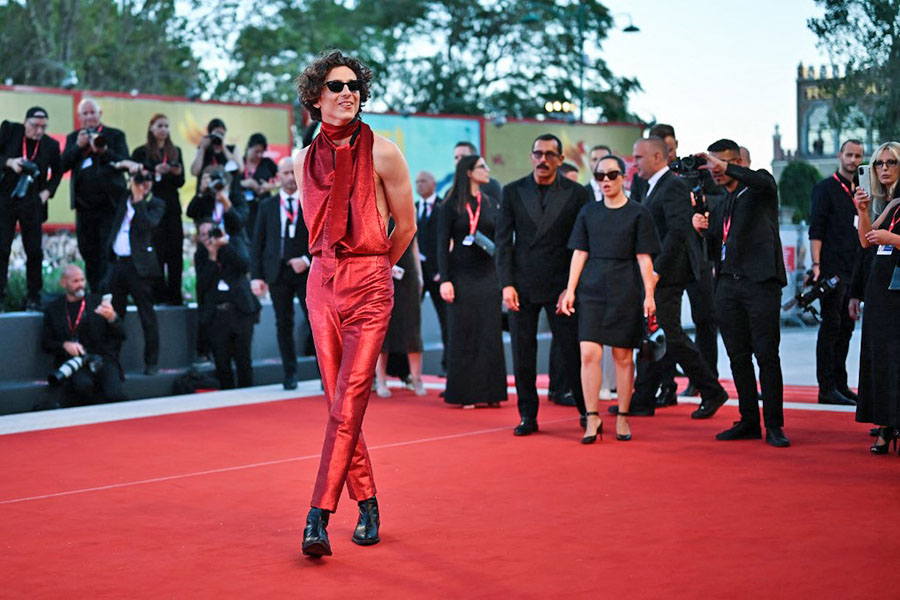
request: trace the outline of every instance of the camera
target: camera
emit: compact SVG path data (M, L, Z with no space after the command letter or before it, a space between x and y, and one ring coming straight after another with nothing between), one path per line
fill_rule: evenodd
M796 296L787 302L782 306L782 310L788 310L797 305L802 311L810 313L816 321L820 321L820 317L816 308L812 306L813 302L822 298L834 291L840 281L839 276L835 275L828 279L811 281L809 285L810 289L804 293L802 289L797 292ZM811 276L812 270L807 273Z
M223 147L224 143L224 136L217 132L213 132L206 137L210 140L211 144L214 148L219 148Z
M152 182L154 180L154 176L150 173L142 170L137 172L132 175L131 180L136 183L141 184L148 182Z
M210 179L209 183L209 187L216 192L222 191L228 184L224 171L216 170L209 173Z
M96 128L88 128L87 131L90 137L92 145L98 149L107 147L107 140L105 136L101 131Z
M27 160L23 160L21 164L22 172L15 188L12 194L12 198L24 198L28 192L31 185L41 174L40 168L35 162Z
M669 168L678 174L686 176L699 171L701 166L705 166L707 162L704 158L691 155L680 158L676 158L673 162L669 164Z
M703 188L703 180L704 171L699 168L707 163L704 158L690 155L684 157L675 159L669 166L670 170L683 177L690 187L694 202L694 212L700 214L706 214L709 210L705 195Z
M220 227L216 226L209 229L209 237L212 239L218 239L224 237L224 233Z
M86 368L92 373L96 373L102 365L102 357L95 354L87 354L73 357L64 362L57 370L49 374L47 378L48 382L51 386L59 386L66 380L70 378L77 372Z

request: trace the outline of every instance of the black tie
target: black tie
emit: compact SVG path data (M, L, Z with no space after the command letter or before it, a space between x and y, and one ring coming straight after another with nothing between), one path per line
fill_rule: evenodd
M282 256L285 257L287 246L287 241L290 237L291 220L293 213L293 200L290 196L286 198L287 204L287 212L288 216L285 220L282 242Z

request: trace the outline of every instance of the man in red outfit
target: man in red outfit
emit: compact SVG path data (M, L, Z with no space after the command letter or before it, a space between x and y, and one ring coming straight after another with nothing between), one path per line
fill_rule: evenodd
M351 540L363 546L378 543L380 522L371 467L361 428L372 384L375 366L386 332L393 303L391 268L405 251L416 231L415 211L408 165L396 145L372 132L360 119L361 106L368 98L372 72L358 60L336 51L326 51L314 60L297 79L298 95L313 118L322 122L321 130L310 146L297 153L294 172L301 191L303 216L309 231L309 249L313 259L308 280L307 303L329 415L319 469L303 536L302 553L315 557L332 554L326 530L330 513L335 511L345 480L351 498L359 504L359 520ZM396 224L389 238L386 226L390 217Z

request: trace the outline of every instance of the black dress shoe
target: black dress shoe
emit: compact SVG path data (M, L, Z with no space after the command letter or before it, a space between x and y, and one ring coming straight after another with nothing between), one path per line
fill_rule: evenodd
M681 397L696 397L700 394L697 389L690 380L687 386L679 395Z
M642 407L634 408L633 406L628 410L627 416L637 416L641 417L654 416L655 414L655 408L651 407L641 408ZM618 415L619 411L618 406L610 406L608 410L609 414Z
M294 390L298 388L298 383L294 375L289 375L284 378L283 385L284 390Z
M770 427L767 427L766 438L766 443L775 447L789 447L790 443L784 434L782 428L777 426Z
M308 514L303 536L302 549L303 554L313 557L331 556L332 552L328 538L326 529L329 519L330 513L325 510L317 508L311 508Z
M559 393L554 394L550 399L553 402L558 405L572 407L576 406L575 396L570 392L566 392L561 394Z
M538 431L538 426L536 420L528 419L523 418L519 424L515 427L514 432L514 436L526 436Z
M748 439L761 439L761 429L759 424L750 424L743 421L736 421L731 428L716 435L716 439L726 441Z
M839 392L844 396L849 399L855 402L858 402L858 395L847 387L837 388L838 392Z
M380 541L379 533L380 523L379 510L376 498L374 496L370 499L358 502L359 508L359 518L351 540L355 543L364 546L373 545Z
M857 405L855 401L845 396L837 390L832 390L828 392L824 392L820 391L818 395L818 403L822 404L854 406Z
M656 407L665 407L677 405L677 384L671 385L667 384L662 385L658 394L655 399L655 403Z
M723 390L719 397L713 399L706 399L702 400L700 405L697 410L693 411L691 415L692 419L706 419L711 417L728 401L728 394Z

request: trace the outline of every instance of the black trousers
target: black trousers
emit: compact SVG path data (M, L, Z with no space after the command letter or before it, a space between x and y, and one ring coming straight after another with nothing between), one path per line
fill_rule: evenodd
M287 263L283 262L278 276L275 282L269 284L269 289L275 315L277 338L285 376L295 376L297 368L297 358L295 346L294 325L294 297L298 298L304 314L304 321L309 329L308 312L306 298L307 282L309 270L297 275ZM311 335L308 335L304 350L305 354L315 353Z
M563 359L562 359L559 340L554 336L551 341L551 344L548 363L548 376L549 380L548 387L548 392L554 394L565 394L570 391L571 387L566 377L566 373Z
M684 289L681 285L659 286L654 294L657 310L657 322L664 331L666 338L666 353L671 360L681 365L684 372L694 383L703 399L713 399L721 395L724 391L713 372L703 359L696 346L685 333L681 325L681 308ZM638 361L635 389L631 404L633 409L654 407L655 397L668 363L665 361L651 362Z
M542 308L546 313L553 337L558 340L562 360L579 413L584 414L585 408L580 372L581 366L576 317L555 314L556 303L552 301L545 303L535 303L524 301L520 296L520 311L510 313L510 324L519 414L524 419L536 420L538 409L538 397L536 388L537 362L537 331L540 312Z
M89 209L77 208L76 213L76 231L78 248L85 264L85 274L90 291L95 292L100 291L107 274L109 260L108 251L106 244L109 239L114 219L114 209L110 206L103 209Z
M20 226L23 245L26 255L27 300L32 301L39 301L42 288L42 250L41 227L42 210L40 198L37 194L30 194L25 198L0 198L0 301L5 295L8 279L8 270L11 248L15 235L16 223Z
M848 284L841 282L832 292L820 299L821 319L816 348L817 368L817 378L820 392L829 392L835 389L846 389L848 377L846 367L846 363L850 342L856 323L850 318L848 308L850 297Z
M427 291L438 318L442 343L441 368L446 373L446 349L448 348L447 331L447 310L446 303L442 298L439 291L440 283L433 281L433 274L427 275L423 269L424 286L423 284L422 300Z
M714 285L712 265L701 265L699 279L689 284L685 288L690 302L692 319L695 326L695 333L694 340L701 356L717 378L718 376L718 335L719 329L715 318Z
M217 307L214 319L208 328L208 335L212 348L215 364L216 374L221 389L235 389L235 370L237 374L237 387L241 388L253 386L253 376L251 354L252 340L256 314L241 314L231 303Z
M763 419L766 427L783 426L783 382L779 356L780 334L781 286L775 281L758 283L745 279L735 279L727 275L718 277L715 293L716 316L729 359L739 399L741 420L751 424L760 424L756 379L752 358L756 358L760 376L760 390L763 400Z
M183 262L183 232L180 206L177 200L166 200L166 211L161 221L154 231L153 241L163 277L157 283L154 299L157 303L169 303L178 305L183 303L182 286Z
M97 372L92 372L88 369L82 369L75 373L66 383L64 387L65 406L77 406L107 402L117 402L125 399L122 383L121 372L117 364L104 359Z
M153 366L158 364L159 351L159 335L158 324L152 300L152 280L141 277L130 257L118 258L110 262L106 280L101 286L104 292L113 293L113 306L121 318L125 319L127 306L127 296L131 296L137 309L144 337L144 361L146 366Z

